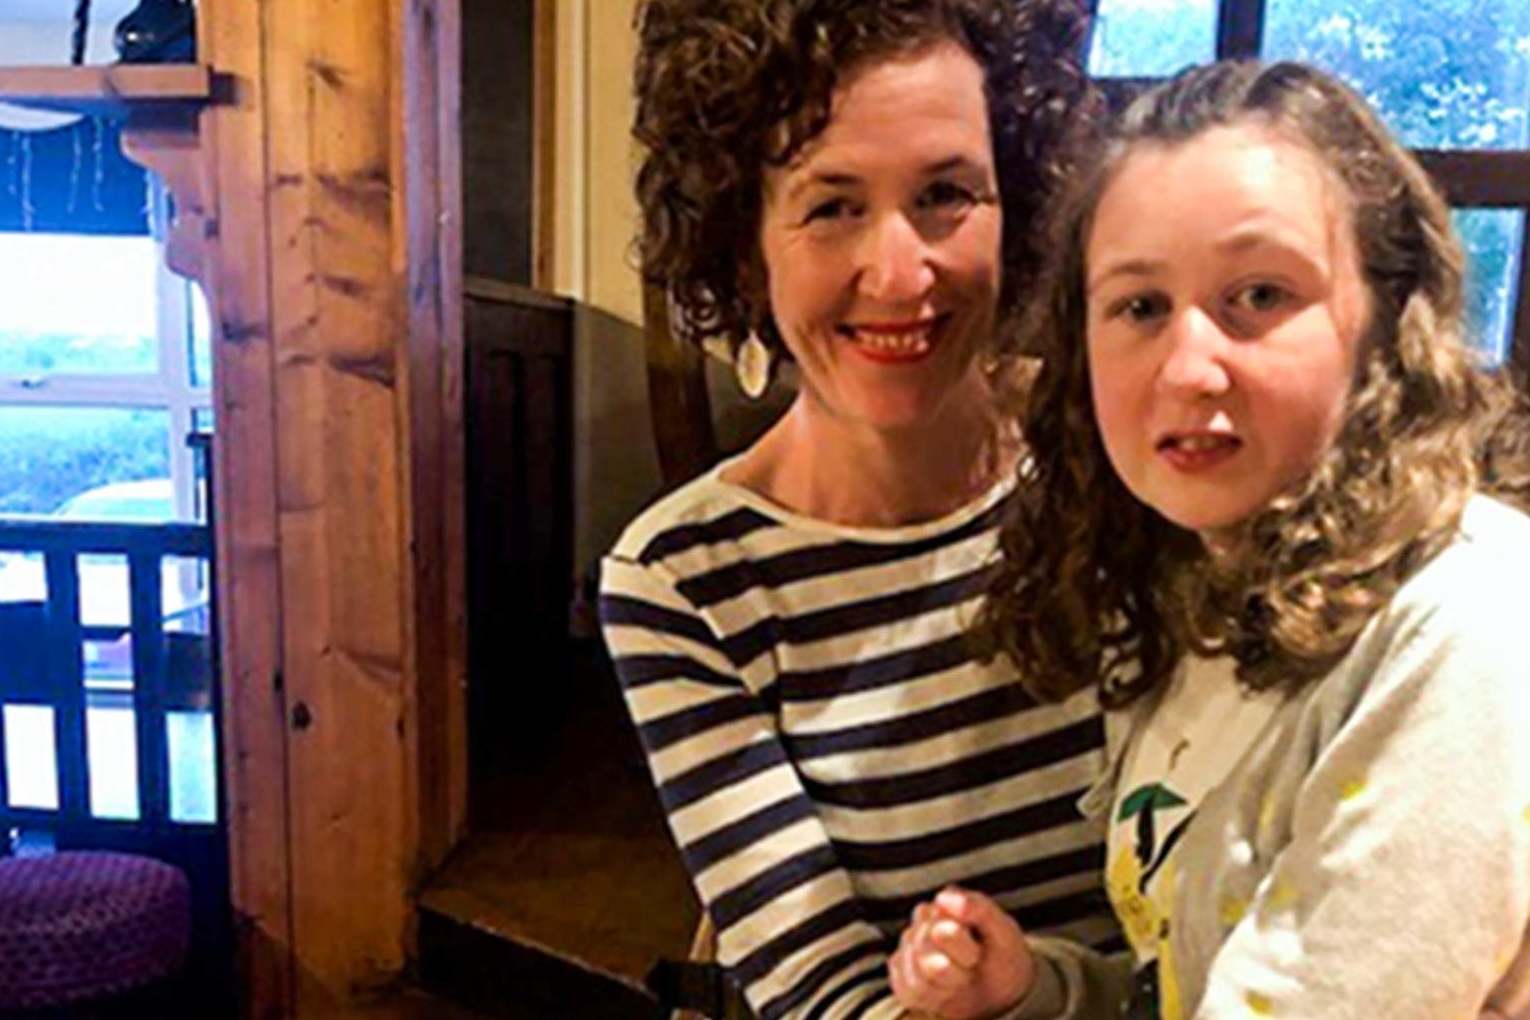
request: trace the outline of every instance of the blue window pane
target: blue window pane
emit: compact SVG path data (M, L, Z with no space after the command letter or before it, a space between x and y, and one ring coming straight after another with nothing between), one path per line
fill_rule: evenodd
M1520 275L1525 217L1523 209L1470 209L1455 211L1454 218L1468 255L1466 290L1467 340L1484 352L1492 364L1499 364L1507 357L1511 341L1517 282Z
M1092 29L1088 70L1094 75L1108 77L1141 77L1169 75L1188 65L1214 60L1217 9L1215 0L1100 0Z
M1269 0L1265 16L1264 57L1304 60L1338 73L1365 95L1405 143L1413 147L1499 149L1524 147L1530 143L1530 7L1524 0L1339 0Z

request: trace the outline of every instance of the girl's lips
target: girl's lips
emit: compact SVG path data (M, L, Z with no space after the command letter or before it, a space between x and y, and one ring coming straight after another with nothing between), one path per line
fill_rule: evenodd
M1167 436L1158 442L1155 451L1175 469L1185 473L1199 473L1219 466L1239 453L1243 443L1237 436L1223 433L1186 433Z

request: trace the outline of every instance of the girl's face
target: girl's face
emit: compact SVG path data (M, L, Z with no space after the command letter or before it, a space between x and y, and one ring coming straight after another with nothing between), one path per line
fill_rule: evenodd
M829 124L788 166L766 171L761 243L772 315L800 370L804 395L815 409L852 425L889 429L924 426L971 380L974 355L992 331L1000 277L1001 219L982 70L970 55L954 43L941 43L912 56L876 62L849 77L834 95Z
M1316 466L1340 431L1369 312L1346 195L1314 154L1260 124L1213 128L1179 145L1140 144L1124 162L1101 196L1086 244L1087 350L1096 420L1113 467L1134 496L1176 524L1208 537L1251 516Z

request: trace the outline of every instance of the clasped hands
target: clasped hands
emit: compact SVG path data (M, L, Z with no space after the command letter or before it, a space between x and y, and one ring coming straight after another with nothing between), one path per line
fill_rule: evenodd
M888 964L891 987L898 1002L906 1010L948 1020L987 1020L1009 1011L1028 994L1035 980L1035 961L1020 927L1002 907L983 894L950 886L915 909Z
M1027 996L1036 981L1036 962L1019 925L1002 907L984 894L949 886L928 902L917 905L888 964L891 987L898 1002L906 1011L946 1020L989 1020L1009 1012ZM1485 1008L1477 1020L1508 1020L1503 1014Z

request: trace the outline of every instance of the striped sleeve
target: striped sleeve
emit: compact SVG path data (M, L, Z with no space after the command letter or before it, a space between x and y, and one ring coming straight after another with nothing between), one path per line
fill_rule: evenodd
M885 1020L904 1015L891 998L884 972L889 945L869 918L787 751L768 700L743 680L749 663L733 661L739 648L726 646L661 565L611 555L604 563L600 609L605 636L670 826L700 896L718 931L718 958L737 979L759 1020L826 1020L856 1017Z

